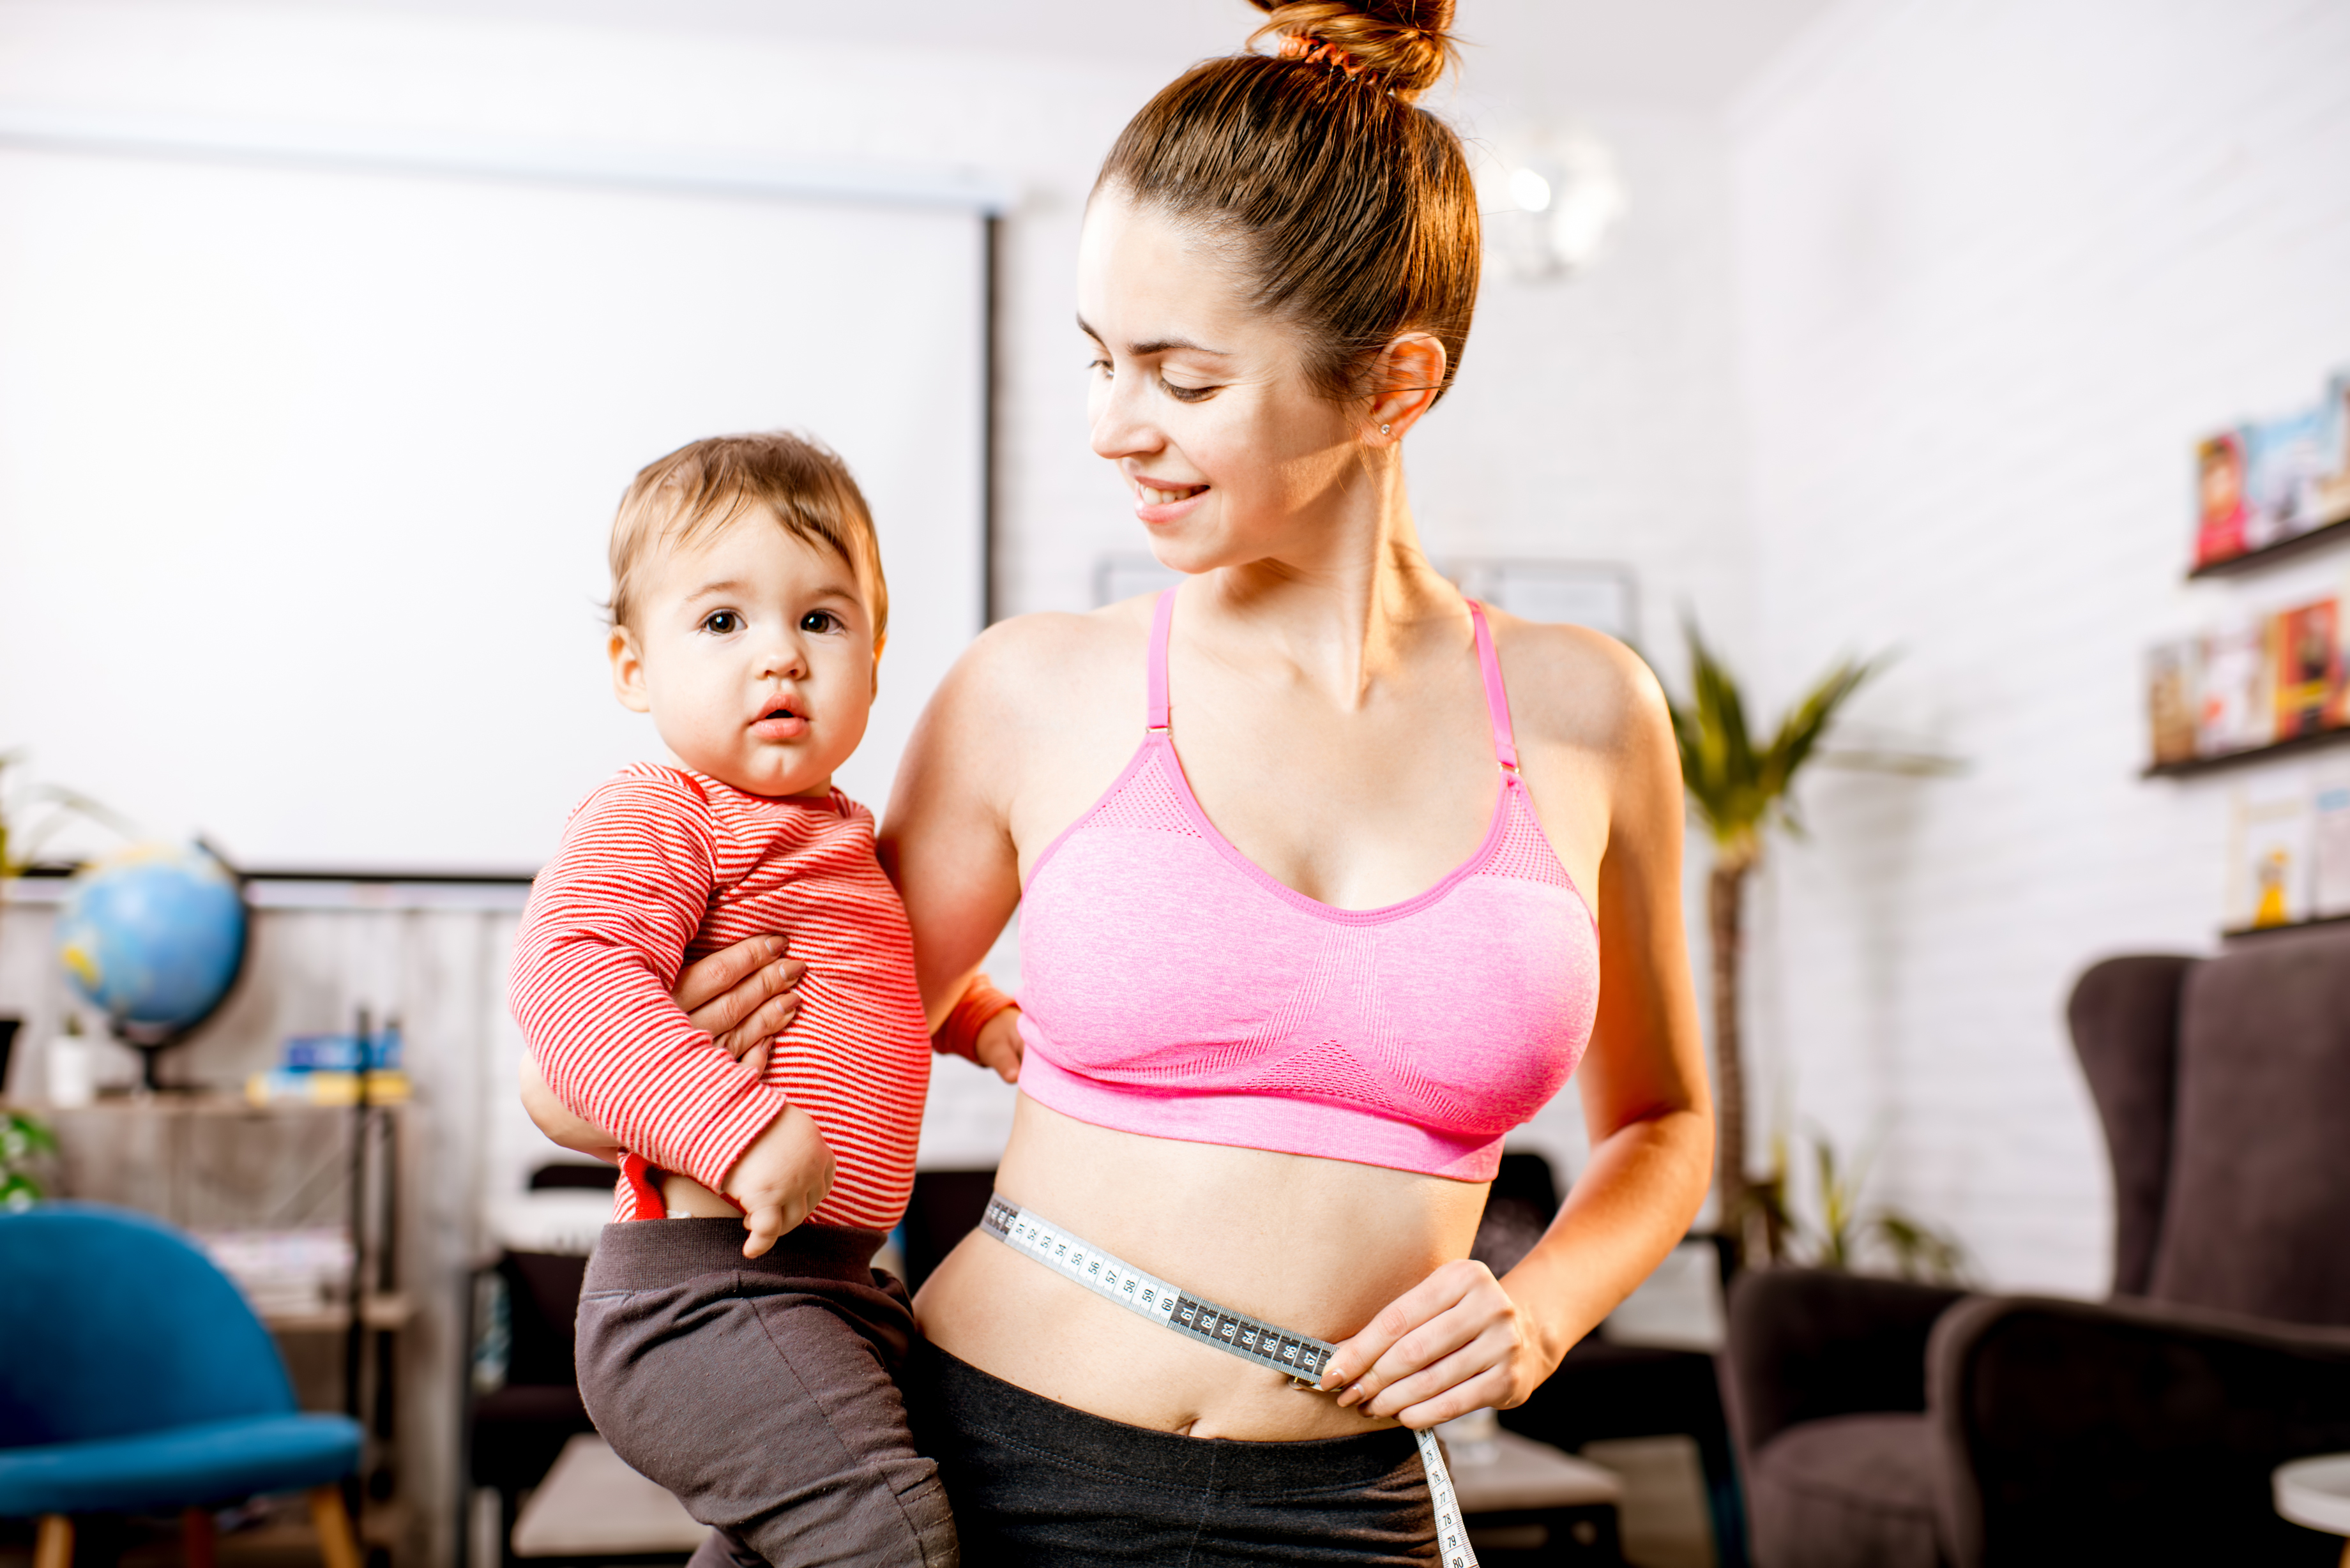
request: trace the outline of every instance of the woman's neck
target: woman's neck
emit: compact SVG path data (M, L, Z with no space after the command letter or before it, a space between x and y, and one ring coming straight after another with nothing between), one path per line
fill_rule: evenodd
M1261 560L1209 573L1194 597L1208 614L1222 623L1213 641L1223 648L1251 642L1292 666L1344 708L1359 707L1376 686L1415 655L1422 641L1461 615L1461 597L1430 564L1419 543L1404 490L1400 462L1389 460L1311 529L1311 543Z

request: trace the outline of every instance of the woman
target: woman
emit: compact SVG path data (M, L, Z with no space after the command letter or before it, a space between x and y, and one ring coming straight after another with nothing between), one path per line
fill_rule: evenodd
M997 1182L1001 1199L1194 1296L1336 1345L1317 1397L1113 1304L983 1231L965 1240L926 1282L916 1309L933 1348L908 1389L972 1562L1427 1562L1435 1524L1409 1428L1523 1401L1680 1237L1707 1189L1712 1129L1679 916L1680 783L1665 706L1645 666L1602 635L1476 610L1419 551L1402 479L1402 442L1452 380L1474 303L1480 240L1471 178L1454 133L1412 104L1447 63L1451 0L1260 1L1279 51L1204 62L1168 88L1131 122L1105 163L1083 231L1078 315L1093 353L1092 445L1127 480L1158 558L1188 575L1180 590L1084 616L1029 616L992 628L941 685L901 763L883 843L912 920L926 999L942 1015L1017 906L1023 909L1024 1010L988 1023L981 1056L1016 1069L1023 1092ZM1503 1279L1467 1258L1503 1135L1549 1099L1579 1059L1593 1156L1548 1233ZM711 1011L712 1031L764 1002L743 1039L778 1017L766 969ZM685 993L699 1001L740 970L722 954Z

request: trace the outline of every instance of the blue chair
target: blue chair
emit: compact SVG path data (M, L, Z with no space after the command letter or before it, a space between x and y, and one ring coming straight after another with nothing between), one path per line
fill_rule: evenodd
M342 1416L298 1414L282 1360L268 1333L228 1279L179 1232L144 1215L93 1204L57 1202L0 1217L0 1516L39 1516L36 1568L71 1568L74 1513L181 1511L190 1568L209 1568L213 1546L210 1508L262 1493L306 1489L328 1568L360 1568L357 1546L338 1481L356 1470L362 1448L359 1426Z

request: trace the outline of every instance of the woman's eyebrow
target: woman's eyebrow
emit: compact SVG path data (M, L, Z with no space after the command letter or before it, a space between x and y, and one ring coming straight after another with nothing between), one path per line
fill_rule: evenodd
M1145 358L1178 351L1189 352L1219 358L1230 357L1228 351L1214 349L1180 337L1170 337L1129 343L1128 352L1135 358ZM1105 344L1101 335L1090 327L1080 315L1077 324L1081 331L1097 345Z

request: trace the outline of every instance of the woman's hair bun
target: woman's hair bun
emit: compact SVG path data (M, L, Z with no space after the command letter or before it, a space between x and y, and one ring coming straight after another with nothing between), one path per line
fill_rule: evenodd
M1252 0L1269 18L1252 37L1275 36L1305 47L1322 46L1354 67L1376 76L1378 85L1409 101L1433 87L1455 55L1449 35L1455 0Z

